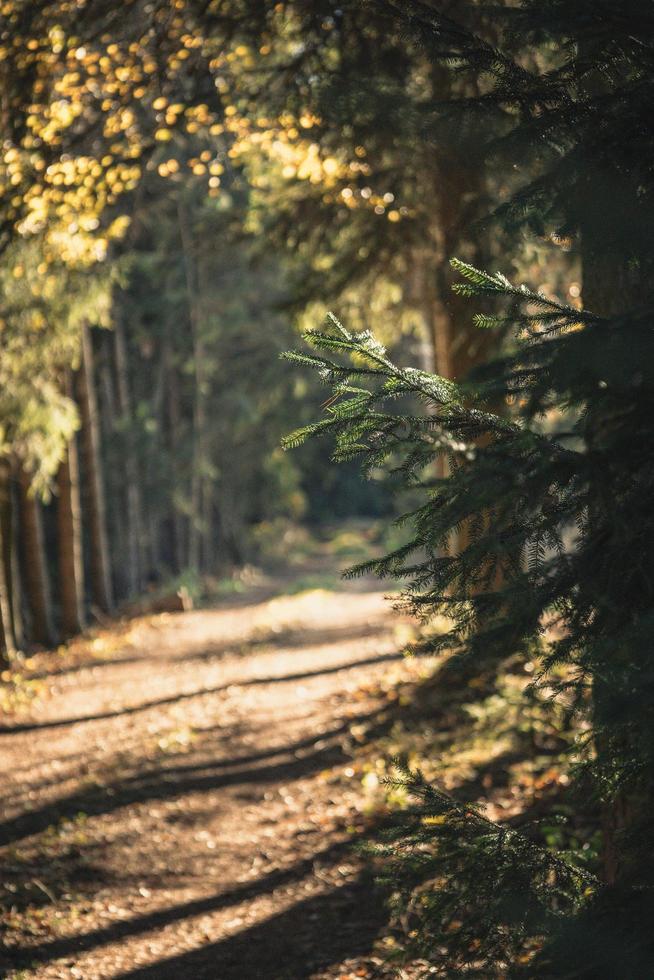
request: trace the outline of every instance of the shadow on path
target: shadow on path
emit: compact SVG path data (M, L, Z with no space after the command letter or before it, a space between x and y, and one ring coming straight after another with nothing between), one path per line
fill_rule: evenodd
M150 912L127 920L118 921L83 934L44 942L13 953L13 965L32 961L49 962L61 957L91 951L108 944L120 941L171 925L192 917L236 906L272 892L281 887L300 881L312 873L317 864L326 865L334 863L351 850L353 842L349 839L332 845L314 853L289 867L277 869L253 881L238 885L230 890Z
M0 845L10 844L42 831L64 819L71 819L81 812L90 815L108 814L131 804L172 799L194 792L207 792L237 785L266 785L279 781L289 781L306 777L345 760L348 756L341 744L324 744L345 733L350 726L373 718L381 712L379 708L371 712L345 720L332 729L284 746L277 746L252 755L191 766L162 767L141 771L121 779L110 781L100 786L86 787L31 811L20 814L0 824ZM283 755L292 756L271 764L256 766L251 763ZM314 750L297 757L293 754L313 746Z
M64 926L65 935L42 928L15 930L17 945L0 954L0 977L13 967L56 972L60 962L101 963L100 971L126 969L125 977L179 980L300 980L344 959L368 953L388 918L382 893L350 853L356 838L344 833L341 820L303 824L301 807L287 811L265 803L276 789L315 807L335 794L322 777L352 758L353 742L375 737L391 725L394 707L375 694L376 667L402 660L403 654L393 650L390 624L338 603L307 627L294 623L279 629L257 628L257 612L243 624L243 637L213 644L210 623L200 622L165 635L154 654L125 650L125 657L52 670L71 675L52 714L76 681L75 671L101 667L97 678L88 678L93 697L79 702L88 715L0 726L0 735L20 766L41 747L45 756L88 743L90 759L75 753L84 780L57 786L57 777L69 779L68 771L40 765L23 793L18 780L11 807L0 822L0 845L32 839L11 868L9 903L20 898L26 923L35 908L48 907L37 888L53 907L78 894L94 900L83 912L93 916ZM192 705L201 722L185 757L156 754L151 745L159 720L146 712L208 696ZM230 840L240 841L243 801L264 850L242 869L240 845L230 855ZM203 854L192 842L204 837L204 824L224 830L225 847L209 881ZM151 868L152 897L130 903L129 913L93 897L135 890L145 867ZM125 668L113 704L95 693L96 681L114 682L110 667ZM137 967L155 937L164 958L150 967ZM148 841L145 830L162 812L169 827ZM169 670L170 685L152 693L152 671ZM79 816L112 818L77 834ZM132 716L135 721L92 730L85 725ZM147 736L145 751L136 757L131 743L139 732ZM233 682L220 675L220 657L229 655ZM124 693L131 699L167 695L117 708ZM268 840L287 834L275 844L275 866L269 864ZM115 949L128 943L131 953L116 964ZM180 895L179 876L183 872L191 883ZM251 650L254 659L243 666L235 661ZM262 687L261 696L245 697L246 690ZM69 728L65 742L50 734ZM242 881L250 866L259 877ZM356 641L385 636L383 644ZM226 739L225 727L233 712L235 720ZM158 809L147 806L154 801L173 805ZM262 719L252 705L266 704Z
M210 660L229 654L243 655L254 650L270 647L277 650L306 649L323 645L335 645L342 642L380 636L389 631L385 623L365 623L357 626L347 625L340 627L284 627L278 630L272 629L256 632L252 635L226 643L212 644L202 651L195 653L185 653L178 657L170 657L171 662L200 662Z
M363 874L352 882L323 894L300 901L287 910L225 939L119 975L115 980L247 980L305 980L317 971L349 958L367 954L389 918L382 894L375 889L368 875Z
M313 671L298 672L278 676L254 678L243 681L236 680L227 684L210 687L203 687L193 691L181 693L135 705L87 716L59 719L41 723L31 722L9 726L0 726L0 736L10 736L14 734L52 729L127 716L151 709L174 704L193 698L240 688L301 681L346 671L403 659L403 654L395 652L343 663Z
M343 640L364 638L382 634L386 629L382 623L326 628L310 627L286 628L276 631L271 629L222 643L213 643L206 649L196 653L188 653L165 658L173 662L187 662L211 660L229 654L241 655L255 649L270 646L289 649L310 647L314 645L336 643ZM27 675L30 680L46 679L106 668L118 668L155 659L151 653L135 653L124 655L117 654L112 657L92 659L78 663L66 665L54 662L51 666L34 671L29 671ZM168 614L183 617L186 613ZM222 611L222 607L217 607L215 611Z

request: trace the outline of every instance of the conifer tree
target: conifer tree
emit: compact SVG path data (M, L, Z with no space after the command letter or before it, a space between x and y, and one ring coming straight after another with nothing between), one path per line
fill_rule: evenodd
M418 643L417 650L449 649L480 664L540 648L541 677L583 715L592 732L583 777L603 806L619 806L625 817L605 842L618 853L618 875L597 869L602 884L588 881L582 871L525 838L508 833L413 776L409 779L424 804L398 835L395 848L410 852L403 873L412 880L444 878L425 898L418 942L436 964L478 969L477 976L515 966L547 939L534 969L537 976L645 976L654 955L648 924L651 914L654 769L654 668L648 638L654 613L652 590L654 527L651 510L654 476L650 446L654 389L651 315L637 311L606 319L457 262L463 280L458 293L506 300L504 312L477 316L479 329L513 328L517 345L461 383L393 364L372 334L351 335L334 320L331 330L305 335L318 354L292 353L292 360L317 370L333 390L326 418L289 436L288 447L320 434L336 435L335 460L360 457L366 470L390 463L401 485L421 491L422 504L402 518L412 530L411 541L393 553L351 569L405 580L404 604L424 621L441 612L453 621L449 633ZM446 550L451 537L465 523L471 532L458 551ZM542 420L557 412L565 423L548 431ZM437 460L448 460L450 477L437 477ZM453 938L447 923L463 920L465 928ZM508 402L516 407L506 416L494 407ZM445 818L425 823L424 816Z
M234 144L237 158L245 162L256 188L253 209L263 249L273 245L289 253L294 301L298 307L316 300L351 304L353 316L365 316L358 299L373 294L377 308L402 308L406 323L424 337L428 366L449 377L459 374L480 358L494 337L475 334L458 314L459 301L450 291L447 258L455 252L481 264L489 255L492 243L478 226L472 234L473 221L483 215L489 189L477 127L441 111L453 100L471 98L479 90L476 77L448 71L418 38L410 36L392 5L347 2L323 6L311 0L295 0L287 5L261 4L259 19L243 17L238 1L232 5L238 40L244 39L264 53L243 66L235 55L225 67L226 96L249 120L248 132ZM488 135L495 130L497 114L486 113Z
M81 424L81 441L85 480L84 484L90 548L90 574L93 603L101 612L108 613L112 612L113 602L109 551L107 538L105 493L100 440L100 427L96 388L92 332L87 322L81 327L81 347L80 366L77 378L77 394Z
M45 554L41 502L33 491L29 474L21 467L19 474L19 498L21 543L23 560L22 565L26 602L29 612L30 627L28 631L30 638L40 645L49 646L54 642L55 635L52 622L51 592L49 572Z

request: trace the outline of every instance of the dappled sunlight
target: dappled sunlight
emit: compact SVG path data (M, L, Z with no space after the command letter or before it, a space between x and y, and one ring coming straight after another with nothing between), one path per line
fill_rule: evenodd
M372 947L385 915L380 896L365 913L356 896L373 893L351 846L367 829L366 785L353 776L353 759L376 731L387 729L398 683L408 683L425 668L401 656L408 629L378 592L311 590L244 605L221 600L218 608L145 618L77 642L71 654L46 653L24 667L52 679L30 722L19 708L0 736L9 759L1 839L8 851L8 942L24 963L42 962L42 977L60 968L73 953L81 976L132 971L138 963L164 977L220 956L221 976L241 976L249 930L263 939L281 917L305 922L307 908L351 919L350 932L317 951L313 930L325 931L312 912L309 928L295 933L284 955L313 959L315 969ZM98 684L98 676L111 679L111 710L107 710L107 682ZM78 716L70 707L84 705Z
M654 614L654 257L653 0L501 0L491 5L460 0L0 0L0 747L3 765L0 853L1 975L9 980L528 980L634 980L654 975L654 666L650 650Z

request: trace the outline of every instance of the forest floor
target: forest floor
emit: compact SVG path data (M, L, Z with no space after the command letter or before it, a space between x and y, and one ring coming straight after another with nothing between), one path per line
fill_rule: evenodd
M395 976L384 963L386 912L384 898L356 847L374 824L358 754L389 721L389 708L424 667L401 656L408 628L373 581L306 589L296 580L254 584L242 594L195 611L142 617L100 630L66 651L41 656L30 664L37 697L11 713L0 727L4 803L1 824L5 945L0 958L0 975L15 980L127 978L143 980L288 980Z

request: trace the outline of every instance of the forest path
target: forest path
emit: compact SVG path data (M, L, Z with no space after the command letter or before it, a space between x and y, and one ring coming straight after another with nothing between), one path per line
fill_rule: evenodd
M4 856L8 941L0 976L33 980L49 978L187 980L298 980L311 977L372 976L362 965L386 917L382 899L350 847L360 831L362 786L349 767L352 746L376 726L386 703L379 681L402 662L396 615L376 584L363 582L357 589L319 590L267 599L254 595L214 608L138 620L111 655L62 671L49 682L49 694L28 717L14 716L0 732L4 803L0 835Z

